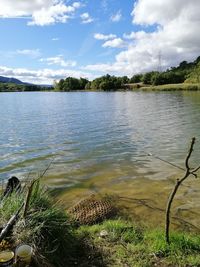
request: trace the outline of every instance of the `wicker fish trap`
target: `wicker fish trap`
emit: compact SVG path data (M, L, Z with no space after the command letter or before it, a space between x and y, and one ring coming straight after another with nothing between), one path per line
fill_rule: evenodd
M116 210L112 204L111 200L106 198L101 198L100 200L97 196L93 195L79 202L69 209L68 212L77 223L82 224L93 224L104 220L105 219L109 218L114 214Z

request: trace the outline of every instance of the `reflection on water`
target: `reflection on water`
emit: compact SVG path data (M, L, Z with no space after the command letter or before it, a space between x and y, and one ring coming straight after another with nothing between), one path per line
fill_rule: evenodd
M150 153L182 166L190 139L195 136L200 140L200 93L196 92L192 93L178 92L163 93L127 92L105 93L96 92L86 93L46 93L0 93L0 100L0 179L6 178L13 174L19 175L22 179L29 171L36 173L44 168L54 156L55 160L47 174L45 181L49 186L59 189L63 194L63 190L69 192L69 188L87 187L87 181L94 181L92 187L95 191L95 183L101 181L103 186L117 191L117 184L122 192L126 192L126 185L130 188L138 179L142 189L146 186L141 182L145 179L160 183L178 172L176 169L146 155ZM194 162L200 162L200 142L195 145ZM153 189L149 188L142 191L146 194ZM111 180L112 187L108 186Z

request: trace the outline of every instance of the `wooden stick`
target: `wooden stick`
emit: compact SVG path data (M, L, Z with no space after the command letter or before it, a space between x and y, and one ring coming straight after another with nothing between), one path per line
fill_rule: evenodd
M15 224L23 207L24 205L24 203L23 203L16 213L16 214L13 215L7 223L6 225L2 230L0 234L0 242L5 238L8 233L12 228Z
M30 202L31 195L33 190L33 187L36 181L35 179L34 182L33 180L29 188L28 189L28 190L25 202L24 209L23 217L25 218L27 214L28 209Z
M186 157L185 164L185 169L186 167L185 174L181 179L177 179L175 186L171 193L167 204L166 213L166 219L165 236L166 241L169 245L170 241L169 239L170 223L170 217L171 207L175 196L180 186L187 177L191 175L191 174L196 176L195 172L194 171L190 171L189 160L193 151L193 149L195 142L195 137L193 137L191 143L190 148ZM198 170L198 168L197 168L193 170Z

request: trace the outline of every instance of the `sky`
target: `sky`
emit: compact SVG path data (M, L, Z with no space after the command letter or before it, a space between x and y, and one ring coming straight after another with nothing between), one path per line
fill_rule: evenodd
M50 84L61 79L70 76L78 78L83 77L90 80L108 73L111 75L122 76L126 75L130 77L136 74L159 69L164 70L172 66L176 66L183 60L192 61L200 55L200 0L100 0L0 0L0 75L17 78L23 81L38 84Z

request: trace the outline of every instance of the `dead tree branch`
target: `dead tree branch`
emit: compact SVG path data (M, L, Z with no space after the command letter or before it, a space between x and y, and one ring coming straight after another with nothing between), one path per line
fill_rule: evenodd
M169 236L170 228L170 217L171 207L175 196L181 184L191 175L197 177L196 171L197 172L200 168L200 166L191 170L189 162L190 158L192 154L195 142L195 137L193 137L191 143L188 153L185 160L185 173L184 175L181 179L177 179L175 186L170 195L168 201L166 211L166 217L165 238L167 243L169 244L170 242Z
M27 193L25 202L24 207L23 217L25 218L26 217L30 202L31 196L35 182L37 181L35 179L33 182L32 180L30 187L29 186L28 191Z
M24 205L24 202L17 211L10 219L7 223L2 230L0 234L0 242L4 239L11 229L12 229L19 217L19 215Z

